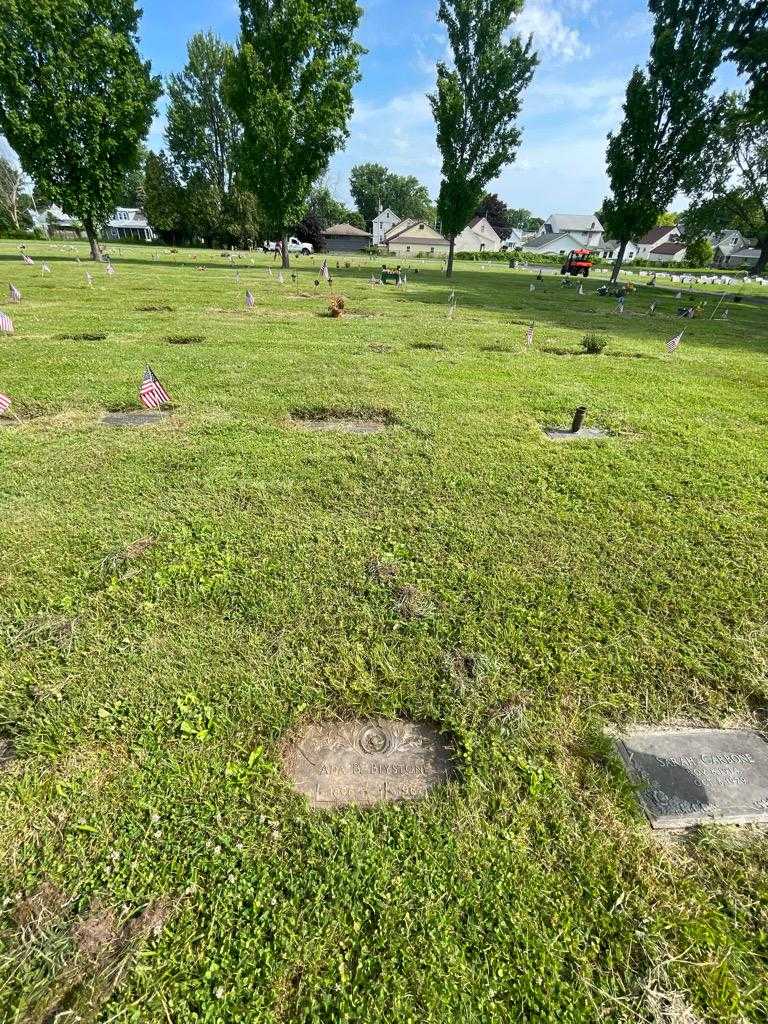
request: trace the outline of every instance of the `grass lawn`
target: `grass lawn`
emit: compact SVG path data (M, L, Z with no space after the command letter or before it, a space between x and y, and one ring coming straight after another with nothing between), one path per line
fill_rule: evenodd
M97 1022L257 1024L468 1024L626 1022L739 1024L768 1020L768 856L765 831L707 827L678 843L653 836L604 735L639 722L763 726L768 722L768 309L747 290L726 321L678 321L674 290L639 288L620 317L590 277L585 295L507 268L459 264L452 284L431 264L413 261L406 289L368 284L374 261L330 259L334 292L345 296L346 316L329 317L327 284L314 285L320 259L302 260L281 286L264 255L227 262L218 253L114 248L116 275L86 265L84 248L30 242L31 267L9 241L0 244L4 297L10 280L22 291L12 336L0 337L0 387L22 421L0 429L0 728L15 753L0 777L0 1020L27 1024ZM454 738L459 777L421 802L321 813L310 811L279 770L279 740L300 722L350 716L406 717L434 723ZM148 362L173 397L173 415L160 426L121 430L100 425L103 411L136 407L139 381ZM297 430L291 412L327 409L390 414L383 433L360 436ZM540 427L568 424L578 404L614 436L600 442L551 443ZM589 329L610 336L604 355L581 355L578 342ZM685 325L683 344L670 358L664 344ZM701 286L707 317L721 292ZM525 331L534 320L535 344L526 352ZM446 316L452 287L459 307Z

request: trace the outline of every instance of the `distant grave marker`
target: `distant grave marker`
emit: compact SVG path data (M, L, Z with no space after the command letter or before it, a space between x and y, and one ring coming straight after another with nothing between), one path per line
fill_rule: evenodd
M138 410L134 411L122 411L107 412L101 419L101 424L105 426L126 428L158 425L166 421L170 415L166 412L157 410L149 411Z
M397 421L392 414L381 410L362 410L358 411L339 409L311 409L293 411L289 421L299 429L314 432L335 432L362 435L376 434L381 432Z
M380 719L372 721L332 722L307 725L285 741L282 755L283 765L296 790L307 798L311 807L330 809L347 805L369 807L381 802L422 799L432 788L445 782L451 777L451 747L433 726L416 722Z
M571 428L547 427L542 429L549 439L555 441L564 441L596 439L610 437L610 432L599 428L587 427L583 426L587 411L586 407L578 407L575 412Z
M768 822L768 742L759 732L746 730L689 729L672 731L638 731L623 736L616 741L617 750L633 780L644 788L637 794L653 829L679 829L702 823L731 823Z

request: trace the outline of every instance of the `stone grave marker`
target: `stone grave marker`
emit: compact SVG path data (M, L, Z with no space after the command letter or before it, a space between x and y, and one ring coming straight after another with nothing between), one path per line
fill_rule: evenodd
M371 721L332 722L309 724L285 740L282 750L283 765L296 790L305 796L313 808L330 809L351 804L368 807L380 802L422 799L432 788L451 778L451 746L432 725L415 722L380 719Z
M107 412L101 419L102 425L116 427L135 427L157 425L168 419L169 413L162 411L151 411L123 411Z
M731 823L768 822L768 740L758 732L746 730L688 729L684 730L646 730L629 733L616 740L617 750L634 782L641 786L638 796L653 829L680 829L703 823Z
M609 431L598 428L583 426L587 411L586 407L578 407L575 412L571 428L551 427L544 427L543 431L550 440L557 441L567 441L605 438L611 436Z

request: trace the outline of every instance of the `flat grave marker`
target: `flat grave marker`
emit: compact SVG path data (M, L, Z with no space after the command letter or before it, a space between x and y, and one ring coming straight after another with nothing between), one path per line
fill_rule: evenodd
M168 419L169 413L162 411L140 411L118 411L106 413L101 420L101 425L115 427L140 427L160 424Z
M546 436L552 441L567 441L606 438L611 436L610 432L603 429L583 426L587 411L586 407L578 407L575 412L571 428L551 427L542 428Z
M653 829L680 829L703 823L745 824L752 822L768 822L768 740L756 730L687 729L683 730L646 730L627 733L616 740L617 750L633 780L643 787L637 795Z
M371 721L360 720L309 724L286 739L282 751L283 766L297 791L306 797L312 808L329 809L352 804L367 808L378 803L420 799L436 786L451 778L451 746L432 725L415 722L379 719Z

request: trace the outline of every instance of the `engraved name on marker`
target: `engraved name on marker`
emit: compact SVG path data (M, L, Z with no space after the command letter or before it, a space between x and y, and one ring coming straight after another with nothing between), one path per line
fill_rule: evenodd
M639 790L638 796L652 827L658 829L683 828L702 823L731 823L768 822L768 742L759 732L747 730L690 729L675 731L638 731L623 736L616 741L617 750Z
M282 755L284 766L296 789L306 797L313 808L330 808L351 804L368 807L379 802L420 799L435 786L447 781L451 774L451 752L449 744L433 726L413 721L378 720L310 724L290 736L283 745Z

